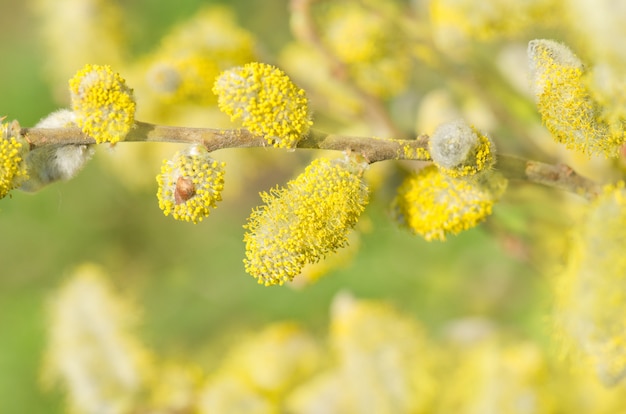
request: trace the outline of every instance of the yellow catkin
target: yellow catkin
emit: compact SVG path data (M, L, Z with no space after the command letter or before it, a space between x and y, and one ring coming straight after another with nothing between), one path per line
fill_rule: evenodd
M534 40L529 43L528 52L530 61L531 81L536 96L538 109L546 126L556 141L565 144L566 148L574 149L588 155L602 154L608 157L618 157L620 148L626 140L621 124L616 128L612 128L602 117L601 109L587 88L586 71L582 63L566 46L550 40Z
M127 86L124 79L107 65L85 65L69 82L71 95L72 107L76 117L75 121L84 133L94 138L97 143L109 142L113 144L124 139L134 125L135 107L135 102L132 89Z
M172 160L165 160L161 168L161 172L157 177L158 188L157 195L160 208L166 216L170 215L177 220L198 223L210 214L211 208L216 208L216 203L222 200L221 194L224 184L224 163L213 160L206 149L201 146L192 146L186 150L177 153Z
M436 166L431 165L414 174L407 177L398 189L396 198L394 202L394 213L398 221L414 233L422 236L427 240L445 240L447 235L456 234L475 226L491 214L495 198L490 189L476 181L466 180L449 176L442 173Z
M246 248L245 270L261 283L267 285L282 284L291 280L300 273L306 263L315 263L346 245L348 232L354 227L368 200L368 191L361 177L364 166L350 159L332 160L321 158L315 160L295 179L289 182L285 188L279 188L260 194L265 204L252 212L245 227L247 231L244 237Z
M24 157L27 150L26 144L10 133L11 126L7 123L0 125L0 199L5 197L11 190L20 186L20 184L28 178L28 174L24 162Z
M308 131L312 123L308 106L308 100L304 91L296 86L283 71L268 64L254 62L241 67L234 68L224 72L216 79L213 91L218 97L218 105L221 111L229 115L232 121L240 120L243 126L256 134L264 136L267 142L275 147L286 148L294 148L297 143Z

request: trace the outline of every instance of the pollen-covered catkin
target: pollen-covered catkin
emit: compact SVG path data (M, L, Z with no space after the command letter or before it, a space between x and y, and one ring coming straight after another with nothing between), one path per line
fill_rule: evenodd
M294 148L299 140L305 136L312 124L308 104L308 100L304 91L296 86L284 72L277 68L268 64L253 62L242 67L238 67L225 71L216 79L213 90L218 97L218 105L221 111L229 115L232 121L240 120L243 126L256 134L263 136L270 145L281 148Z
M28 151L28 145L25 140L15 133L20 126L15 120L12 124L4 123L0 125L0 199L4 198L11 190L18 187L28 178L28 174L24 159Z
M246 248L245 269L261 283L267 285L282 284L291 280L300 273L305 264L318 262L328 254L336 251L346 245L348 232L354 227L368 200L368 191L361 177L366 165L351 158L332 160L321 158L315 160L295 179L289 182L285 188L277 188L261 195L265 204L252 212L245 227L247 231L244 237Z
M132 90L127 86L125 81L118 73L114 73L108 65L85 65L69 82L73 110L76 116L75 121L84 133L94 138L97 143L109 142L113 144L123 140L134 125L135 107L135 101Z
M567 148L574 149L588 155L602 154L608 157L618 157L620 148L626 140L622 126L613 129L603 118L601 109L587 88L586 69L576 55L566 46L554 41L542 39L529 42L528 53L530 68L531 86L536 97L538 109L546 126L556 141L565 144Z
M408 176L400 186L393 204L393 213L397 221L414 233L420 235L429 241L434 240L444 241L447 235L456 234L475 226L491 214L493 205L506 184L506 180L497 173L488 173L479 179L468 179L452 177L442 173L436 166L431 165L416 173Z
M166 216L171 214L174 219L196 223L201 221L210 214L210 209L216 207L217 202L222 200L221 194L224 184L224 170L225 164L211 158L208 151L202 145L192 145L186 149L176 153L172 160L165 160L161 169L161 173L157 176L158 188L157 196L160 208Z

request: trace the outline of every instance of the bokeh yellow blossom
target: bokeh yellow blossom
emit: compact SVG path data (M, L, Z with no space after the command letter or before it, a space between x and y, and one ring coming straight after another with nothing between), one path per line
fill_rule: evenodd
M44 377L49 383L60 383L67 394L68 404L73 411L87 413L110 412L129 412L135 399L149 376L149 357L145 348L131 335L136 319L136 312L131 304L119 298L110 287L102 270L93 264L84 264L73 271L71 276L51 299L48 309L49 314L48 339Z
M203 370L198 366L185 364L173 361L160 362L149 386L150 392L149 402L150 412L159 412L163 413L172 412L186 412L197 408L199 394L205 376Z
M623 315L626 310L626 256L621 252L626 242L626 192L623 181L607 188L590 206L586 216L576 231L566 267L558 280L556 287L555 319L557 330L562 335L566 344L573 344L575 349L587 357L595 368L601 380L608 385L616 384L626 376L626 322Z
M472 414L489 412L506 414L547 413L557 412L557 399L553 396L557 388L552 388L550 367L542 350L534 343L521 341L513 344L507 344L493 334L479 340L450 347L448 351L450 360L446 361L449 365L445 381L446 386L441 389L441 401L438 412L446 413Z
M312 123L306 95L304 91L296 86L284 72L277 68L267 64L254 62L241 67L234 68L224 72L216 79L213 91L218 97L218 103L220 110L229 115L232 121L240 120L243 126L256 134L263 136L270 145L282 148L292 148L296 146L298 141L307 133Z
M224 372L219 372L211 376L199 394L198 413L202 414L223 413L269 414L280 414L278 404L265 395L241 378L232 373L226 371Z
M322 349L312 335L296 323L283 322L270 325L259 332L245 339L231 351L224 364L223 369L234 374L264 394L276 398L282 396L296 384L307 378L318 369L322 361Z
M378 10L384 5L365 6L355 1L343 1L341 2L327 2L327 7L324 12L320 13L319 22L323 42L333 54L346 65L350 79L359 87L370 94L384 98L392 97L407 88L412 72L411 66L412 62L406 40L399 32L401 11L389 2L385 10Z
M491 214L493 206L501 191L501 187L506 186L505 179L494 173L477 179L466 179L452 177L442 173L436 166L431 165L407 177L398 189L393 205L393 213L398 221L414 233L423 236L427 241L436 240L444 241L447 235L460 233L477 225Z
M216 104L216 98L212 91L214 80L223 71L255 60L253 35L237 26L232 12L225 7L208 7L202 9L190 19L179 24L162 40L160 48L146 59L145 79L149 88L157 97L168 103L195 103L205 105Z
M75 73L77 67L81 67L86 62L105 63L114 67L121 67L124 63L129 42L126 36L124 17L120 2L104 0L37 0L28 4L33 4L41 22L39 27L42 39L46 47L39 52L45 53L44 68L50 79L51 86L55 93L56 100L65 103L67 99L66 90L63 86L67 80Z
M315 160L295 179L289 182L285 188L272 190L268 193L262 193L261 197L265 204L252 212L245 227L246 259L244 260L246 271L257 279L259 283L267 285L282 284L291 280L300 273L305 264L318 262L328 254L336 251L346 245L348 232L354 227L368 200L368 190L361 177L366 165L351 158L331 160L320 158Z
M513 2L506 0L492 0L478 3L470 0L434 0L429 2L429 10L433 36L439 49L450 56L457 54L472 42L481 42L498 40L522 35L529 29L536 30L537 26L553 24L554 16L558 13L560 0L530 0Z
M132 89L127 86L125 81L118 73L114 73L109 65L85 65L69 82L71 95L72 107L76 117L75 121L84 133L94 138L97 143L109 142L113 144L124 139L134 125L135 107L135 102Z
M427 413L432 407L433 398L437 393L435 375L436 357L423 329L417 321L398 311L386 303L354 299L350 294L342 293L333 300L329 337L330 357L328 362L332 363L328 369L306 381L288 397L287 402L290 412L309 413L321 412L338 413L379 413L384 414L407 413Z
M216 207L216 203L222 200L221 194L224 184L224 170L225 164L211 158L208 151L202 145L192 145L186 149L176 153L172 160L165 160L162 165L161 172L157 177L158 188L157 195L159 207L166 216L171 214L174 219L196 223L201 221L210 214L210 209Z

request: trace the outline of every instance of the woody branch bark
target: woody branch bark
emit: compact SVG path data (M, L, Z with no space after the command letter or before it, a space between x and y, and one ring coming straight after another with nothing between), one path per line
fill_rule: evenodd
M318 149L353 152L361 155L370 163L388 160L409 160L430 161L428 149L428 135L422 135L413 140L388 139L331 134L316 130L312 130L298 143L297 148L306 149ZM267 143L263 137L256 135L245 129L227 129L195 128L157 125L143 122L137 122L126 138L124 142L161 142L197 144L203 145L210 151L229 148L266 147ZM601 185L577 173L568 166L561 164L550 164L499 154L496 168L509 179L526 181L540 184L577 194L589 199L596 197L601 191ZM21 128L21 133L33 148L49 145L95 144L95 140L85 134L78 128L43 129L39 128Z

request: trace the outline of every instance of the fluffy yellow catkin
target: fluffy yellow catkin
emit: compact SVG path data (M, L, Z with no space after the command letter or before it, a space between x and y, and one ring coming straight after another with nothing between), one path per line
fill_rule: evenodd
M308 100L304 91L296 86L284 72L277 68L268 64L253 62L242 67L238 67L225 71L216 79L213 90L218 97L218 105L221 111L229 115L232 121L240 120L243 126L254 133L265 137L267 142L275 147L286 148L294 148L298 141L304 137L312 124L308 104Z
M222 200L221 194L224 184L224 170L225 164L212 159L206 149L199 145L194 145L175 154L173 160L165 160L161 168L161 172L157 177L158 188L157 195L160 208L166 216L171 214L174 219L196 223L201 221L210 214L211 208L216 208L216 203Z
M4 123L0 125L0 199L4 198L11 190L20 186L22 182L28 178L28 174L24 162L24 158L28 150L28 144L11 132L18 127L17 124ZM13 128L12 125L17 127Z
M576 55L566 46L551 40L540 39L529 42L528 51L532 87L536 97L538 109L547 128L558 142L565 144L567 148L574 149L588 155L602 154L608 157L617 157L621 147L626 140L621 123L617 127L609 125L603 117L601 109L587 88L586 69Z
M132 89L127 86L125 81L118 73L114 73L109 65L85 65L69 82L72 106L75 116L75 122L82 130L86 134L94 138L97 143L109 142L113 144L124 139L134 124L135 108L135 102Z
M493 205L500 193L506 185L506 180L495 173L478 180L470 180L452 177L442 173L436 166L431 165L414 174L407 177L398 189L393 207L395 216L398 221L414 233L420 235L429 241L436 240L444 241L449 234L454 235L471 228L478 224L491 214Z
M260 194L265 204L252 212L245 227L246 258L244 262L246 271L267 286L291 281L307 263L315 263L346 245L348 232L354 227L368 200L368 191L362 179L362 172L366 166L350 158L333 160L322 158L314 160L296 179L289 182L285 188L279 188Z

